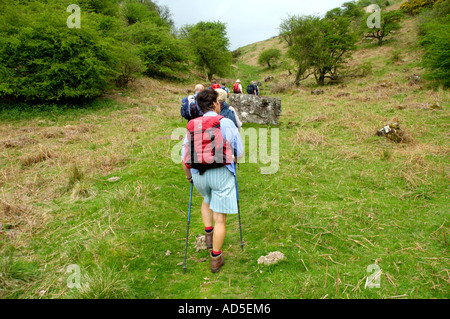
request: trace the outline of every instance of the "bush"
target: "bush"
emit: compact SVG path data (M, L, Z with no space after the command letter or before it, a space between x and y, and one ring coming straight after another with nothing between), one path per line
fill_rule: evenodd
M98 24L82 15L83 27L78 29L69 29L65 21L70 14L64 14L66 7L60 6L55 11L55 7L34 2L27 6L21 6L21 13L17 13L17 6L7 6L2 8L2 13L0 29L0 77L2 81L0 85L0 98L10 97L26 101L57 101L69 99L82 98L90 99L101 95L110 84L110 80L118 76L118 61L119 53L114 47L114 41L110 38L103 38L98 30Z
M184 70L187 59L186 56L186 49L182 44L181 40L175 39L170 33L168 28L149 23L143 23L137 22L128 28L129 33L132 43L136 45L137 51L145 66L144 73L149 76L174 76L177 71Z
M412 0L404 2L400 7L400 10L404 11L406 13L413 15L417 15L421 10L425 8L429 8L433 7L436 3L442 2L445 0Z
M289 92L290 90L294 89L294 85L292 83L285 81L279 82L277 81L271 85L270 90L271 94L276 94Z
M426 77L436 81L446 87L450 87L450 34L448 31L450 27L450 18L440 18L426 24L425 35L420 39L425 51L422 62L427 71Z
M144 4L137 0L126 0L121 8L116 0L81 0L81 28L69 28L66 21L70 15L66 10L71 0L24 1L19 4L12 0L2 0L0 4L0 76L0 100L9 100L29 102L64 102L69 100L92 99L102 95L108 89L116 85L124 85L144 71L149 75L171 75L183 68L186 57L183 42L171 34L169 22L158 14L158 6L149 0ZM163 10L164 14L169 18L169 13Z
M433 8L424 10L420 13L419 20L419 32L420 42L423 47L425 52L422 59L422 64L426 69L426 73L424 77L435 81L445 87L450 87L450 35L448 31L450 27L450 0L445 1L436 3Z

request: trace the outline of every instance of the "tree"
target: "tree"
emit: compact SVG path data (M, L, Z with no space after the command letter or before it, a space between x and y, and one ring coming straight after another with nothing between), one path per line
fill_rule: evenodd
M319 85L324 85L326 77L334 81L338 79L338 69L345 63L351 52L356 49L356 37L350 28L350 19L338 16L332 19L313 16L292 16L285 20L280 29L284 32L289 32L290 40L292 44L289 48L288 54L291 59L295 61L297 70L295 80L295 84L297 84L311 75L315 75L316 81Z
M272 62L270 61L278 61L281 56L281 52L279 49L273 48L272 49L268 49L262 52L261 53L259 57L258 62L260 65L264 65L267 64L269 69L272 67L270 63Z
M289 15L286 19L283 19L280 25L279 30L280 35L282 39L286 42L289 47L293 45L293 37L294 39L293 33L298 17L294 15L293 16Z
M379 12L381 16L380 24L378 28L375 23L372 27L368 25L367 19L363 19L361 27L366 38L378 40L378 45L381 46L385 38L392 34L393 31L400 30L401 26L400 22L404 16L401 12L397 10L387 11ZM370 14L365 17L369 18Z
M228 48L229 46L229 41L226 30L226 24L219 21L215 22L200 22L195 25L186 25L181 30L181 36L188 41L193 63L201 70L205 72L208 80L211 81L215 75L223 76L227 74L232 62L232 55Z

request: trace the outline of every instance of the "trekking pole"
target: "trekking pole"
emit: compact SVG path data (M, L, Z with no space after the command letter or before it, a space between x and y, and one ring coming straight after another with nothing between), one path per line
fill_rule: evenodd
M236 163L234 164L235 168L235 182L236 190L237 202L238 210L239 226L240 230L241 246L242 252L244 249L244 248L242 232L241 218L240 211L239 199L238 190L237 176L237 172Z
M193 187L193 182L191 182L190 196L189 205L188 219L187 228L186 240L185 249L184 263L183 270L183 274L185 274L186 270L186 260L188 243L189 229L190 222L191 208L192 199Z

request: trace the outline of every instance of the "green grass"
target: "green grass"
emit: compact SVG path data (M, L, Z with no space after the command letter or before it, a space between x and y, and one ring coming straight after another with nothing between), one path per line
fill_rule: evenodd
M447 132L448 108L438 111L391 108L397 97L388 100L388 104L379 102L355 103L351 100L314 97L299 89L295 94L282 95L283 114L280 123L280 170L274 175L260 175L260 168L269 165L243 163L238 174L239 190L245 251L241 253L238 216L229 216L224 249L226 264L218 275L210 272L207 251L194 251L195 237L203 232L200 214L201 197L194 193L186 275L182 269L189 198L189 189L179 165L172 162L170 152L180 142L168 139L173 129L184 125L178 116L178 95L170 95L162 112L153 106L119 107L117 111L87 114L62 119L57 116L56 122L65 125L77 123L84 119L96 127L91 137L80 138L59 148L60 154L78 152L91 160L43 162L20 172L24 179L44 176L43 186L60 190L48 201L38 193L30 205L36 213L45 212L45 222L27 232L11 237L8 232L16 228L3 229L4 240L1 244L1 298L346 298L449 298L448 257L448 216L449 166ZM371 133L396 116L415 138L416 144L394 144ZM364 289L368 266L376 263L382 270L380 289ZM96 158L120 153L124 158L108 171L92 168ZM74 263L80 267L82 289L67 288L67 268ZM273 251L282 251L287 259L273 266L258 265L256 259ZM16 165L16 159L9 150L4 150L1 165L6 175L8 165ZM130 133L135 113L144 116L144 129ZM5 192L13 194L15 185L24 181L6 179ZM246 124L243 129L266 127ZM106 181L115 175L121 178L115 182ZM56 185L49 185L53 175L57 177ZM357 83L351 85L352 92L358 92ZM73 171L75 162L83 173ZM419 94L417 99L426 99L426 94ZM22 122L16 126L27 126L27 120ZM63 143L57 137L51 143Z

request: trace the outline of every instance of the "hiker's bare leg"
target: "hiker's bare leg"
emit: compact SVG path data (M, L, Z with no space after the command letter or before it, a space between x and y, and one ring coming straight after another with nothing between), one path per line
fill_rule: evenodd
M210 209L209 204L207 204L203 201L201 208L202 218L205 228L214 226L213 225L213 211Z
M214 225L213 246L213 250L217 252L221 251L224 242L226 230L226 214L218 213L214 212L214 219L215 225Z

